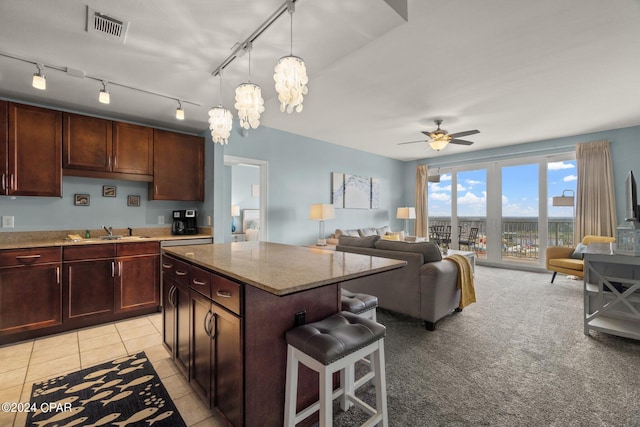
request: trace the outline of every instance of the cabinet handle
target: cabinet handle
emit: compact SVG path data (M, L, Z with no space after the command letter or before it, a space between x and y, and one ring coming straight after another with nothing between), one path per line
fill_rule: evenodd
M122 261L119 261L118 264L118 277L121 277L122 269Z
M188 274L186 273L188 272L180 270L176 270L176 275L180 276L184 276Z
M115 261L112 261L112 278L116 277L115 276Z
M60 284L60 267L56 267L56 276L57 284Z
M229 292L227 291L223 291L219 290L216 292L217 296L224 298L231 298L232 296L233 295Z
M172 264L168 264L164 263L163 262L162 267L166 269L170 269L174 266Z
M193 278L192 283L199 286L202 286L206 285L206 282L195 279L194 280Z
M9 186L9 190L15 190L14 175L15 174L10 174Z
M211 315L213 314L210 308L205 316L203 326L206 334L210 337L211 337L210 332L208 328L209 325L210 327L210 324L208 320L209 319L209 315Z
M6 190L5 180L6 178L5 179L6 174L4 172L2 175L2 189L3 191Z
M24 264L29 264L34 262L42 256L38 254L37 255L33 255L15 256L16 260Z
M175 297L175 293L177 289L176 287L172 285L168 295L170 304L175 307L176 305Z
M217 316L216 314L212 312L212 314L209 320L209 329L210 331L209 336L210 336L212 340L216 338L217 334ZM216 320L215 321L213 325L211 324L212 320Z

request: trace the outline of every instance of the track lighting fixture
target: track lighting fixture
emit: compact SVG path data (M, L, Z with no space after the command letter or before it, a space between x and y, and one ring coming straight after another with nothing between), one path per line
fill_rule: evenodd
M178 108L176 109L176 113L175 115L177 120L184 120L185 118L185 114L180 100L178 100L178 104L179 104Z
M40 64L36 64L38 71L33 75L32 84L33 87L40 90L46 90L46 78L43 73L43 66Z
M105 104L110 104L110 95L106 88L106 82L102 80L103 89L100 90L99 95L99 102Z

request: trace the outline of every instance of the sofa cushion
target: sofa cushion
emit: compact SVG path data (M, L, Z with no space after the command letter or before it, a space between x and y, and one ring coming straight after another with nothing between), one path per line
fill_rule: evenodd
M414 252L423 254L424 263L438 261L442 260L442 255L438 246L431 242L424 242L416 243L397 241L378 240L375 244L376 249L401 251L406 252Z
M380 236L376 235L364 237L357 237L341 235L338 240L340 245L344 246L348 246L368 248L375 248L375 244L380 238Z
M364 228L358 230L359 234L361 237L365 237L369 236L378 235L378 234L375 228Z

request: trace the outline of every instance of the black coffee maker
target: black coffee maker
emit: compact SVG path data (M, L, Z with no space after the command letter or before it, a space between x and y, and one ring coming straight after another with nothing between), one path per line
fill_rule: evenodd
M197 234L197 214L196 210L192 209L185 210L173 210L172 235L193 235Z

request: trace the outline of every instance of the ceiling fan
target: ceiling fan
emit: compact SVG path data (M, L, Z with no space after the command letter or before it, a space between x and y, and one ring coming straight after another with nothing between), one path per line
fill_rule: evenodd
M446 147L449 143L463 145L472 145L474 142L460 139L458 138L461 137L477 134L481 131L477 130L471 130L449 134L446 130L439 128L443 121L439 119L434 121L438 128L432 132L424 131L421 132L430 138L427 140L422 140L400 143L397 145L411 144L421 142L428 142L429 144L434 150L439 151Z

